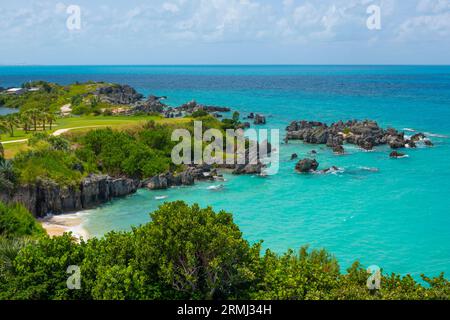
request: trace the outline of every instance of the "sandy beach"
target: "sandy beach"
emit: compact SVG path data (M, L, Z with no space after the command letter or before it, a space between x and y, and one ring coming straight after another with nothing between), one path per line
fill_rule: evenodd
M49 215L39 220L41 224L46 231L50 237L60 236L68 232L72 232L73 236L79 239L83 238L85 240L89 239L89 233L83 228L82 224L82 220L79 213L72 213L74 214Z

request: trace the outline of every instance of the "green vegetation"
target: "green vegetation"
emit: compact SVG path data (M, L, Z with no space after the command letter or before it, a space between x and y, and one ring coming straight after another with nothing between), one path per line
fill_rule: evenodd
M176 142L170 141L173 128L184 128L193 131L193 118L173 119L164 119L155 116L107 117L100 116L83 119L69 118L61 119L60 125L71 126L78 131L66 133L62 136L54 136L42 131L35 132L29 136L27 149L23 150L18 149L11 162L19 184L33 184L40 180L51 180L63 186L78 184L82 178L91 173L104 173L113 176L126 176L138 179L148 178L170 170L175 171L181 168L172 164L171 157L171 151ZM216 118L209 116L200 118L203 122L203 129L214 128L222 129L222 125ZM104 128L95 128L101 123L113 123L115 127L121 130L114 130L108 126ZM95 125L75 127L83 121L89 121ZM8 157L10 143L5 145ZM10 145L19 148L17 144Z
M28 236L41 236L46 233L40 225L26 208L19 204L15 204L9 205L0 202L0 237L13 238L18 238Z
M51 239L45 236L31 242L11 241L0 241L0 299L311 299L449 299L450 283L442 276L431 279L424 277L428 285L424 287L409 276L403 277L394 274L382 276L380 290L370 291L366 286L368 274L357 262L343 274L336 260L324 250L309 250L303 246L297 253L291 250L281 255L269 251L261 252L261 242L251 245L244 239L231 214L224 212L215 213L211 208L201 208L196 205L190 206L182 202L164 203L151 217L151 222L127 232L112 232L100 239L96 238L76 244L69 234ZM81 274L81 290L69 290L65 284L69 276L66 272L69 265L79 265Z
M171 132L167 127L157 125L153 122L149 122L144 129L136 132L126 131L114 131L110 128L93 130L89 132L84 136L78 139L83 146L76 151L77 156L86 163L93 163L100 171L114 175L125 175L136 178L143 178L150 177L169 170L171 166L171 161L170 154L173 144L170 139Z
M191 116L194 118L198 118L208 116L209 114L205 110L199 109L201 110L198 110L194 112L193 112Z

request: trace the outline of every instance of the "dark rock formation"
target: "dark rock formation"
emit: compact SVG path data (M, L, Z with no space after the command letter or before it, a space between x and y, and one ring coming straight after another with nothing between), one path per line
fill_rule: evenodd
M31 211L35 216L40 217L50 213L55 214L61 214L67 212L88 209L111 200L116 197L124 196L135 192L139 185L139 181L126 178L115 178L105 175L90 175L83 180L78 186L68 186L63 187L52 181L46 180L39 180L35 185L27 185L18 187L12 194L0 194L0 200L11 203L16 202L21 203Z
M250 122L244 122L240 123L237 127L237 129L245 129L250 128L251 125Z
M298 156L295 152L293 155L292 153L290 160L293 160L298 158Z
M334 123L329 126L324 123L316 121L294 121L289 124L286 129L287 132L286 137L287 140L302 140L306 143L317 144L325 144L334 150L338 153L342 152L343 148L342 146L344 142L356 145L366 150L372 150L375 146L387 144L394 149L403 148L407 144L407 140L405 140L404 133L391 128L385 130L379 126L375 121L367 120L362 121L350 120L346 122L340 121ZM411 142L410 146L414 146Z
M319 173L321 174L334 173L340 170L338 167L334 166L332 166L332 167L320 170Z
M189 167L184 171L180 173L176 174L170 172L159 175L146 180L142 182L142 185L152 190L165 189L174 186L184 186L193 185L197 181L201 181L214 180L218 176L216 171L210 165L201 165Z
M188 113L192 113L196 111L203 110L209 113L223 112L227 112L231 111L231 109L227 107L217 106L205 105L199 104L194 100L191 101L180 106L175 108L177 110L182 111Z
M426 137L426 135L422 133L418 133L411 136L410 140L416 142L421 141L419 140L424 140Z
M258 114L257 113L254 117L254 124L257 125L266 124L266 120L265 116Z
M341 155L345 153L344 147L341 145L337 145L333 147L333 152L336 154Z
M247 116L248 119L254 119L255 117L254 113L252 112L248 114L250 115Z
M425 145L430 147L435 145L429 140L425 140L423 141Z
M310 159L306 158L302 160L301 160L296 164L295 169L297 171L302 173L306 173L314 171L316 171L319 165L319 163L314 159Z
M397 151L392 151L389 156L392 158L400 158L406 156L405 154Z
M97 90L95 94L103 101L113 104L125 105L129 105L135 103L139 101L143 98L143 95L139 93L133 88L127 85L112 85L110 86L102 87Z
M415 141L411 140L406 140L405 143L405 147L411 148L415 148L417 147Z
M161 102L162 99L166 99L166 97L162 97L150 96L149 97L145 102L140 101L136 103L135 104L131 110L132 113L140 113L138 112L147 113L162 113L167 107L168 106Z

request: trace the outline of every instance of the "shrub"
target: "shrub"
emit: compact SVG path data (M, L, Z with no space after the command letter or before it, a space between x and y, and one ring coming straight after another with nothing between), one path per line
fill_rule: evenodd
M44 233L43 229L40 225L26 208L19 204L12 204L10 205L0 202L0 236L12 238L13 237L34 236L39 235L43 235Z

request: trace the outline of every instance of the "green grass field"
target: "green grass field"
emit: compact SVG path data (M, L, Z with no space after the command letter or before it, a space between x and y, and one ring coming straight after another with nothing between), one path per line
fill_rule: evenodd
M192 118L174 118L168 119L156 116L147 116L143 115L141 116L85 116L60 118L54 123L51 130L47 128L46 132L51 133L61 129L70 129L74 128L74 131L82 131L92 129L99 127L126 128L124 127L137 125L146 121L153 120L158 123L163 124L176 124L189 122ZM21 142L9 143L4 144L5 154L5 158L12 158L19 151L26 149L27 145L26 141ZM22 129L17 128L14 133L13 137L6 133L0 135L0 141L5 142L26 139L30 138L34 132L33 130L26 134ZM38 126L38 132L42 132L42 128Z

